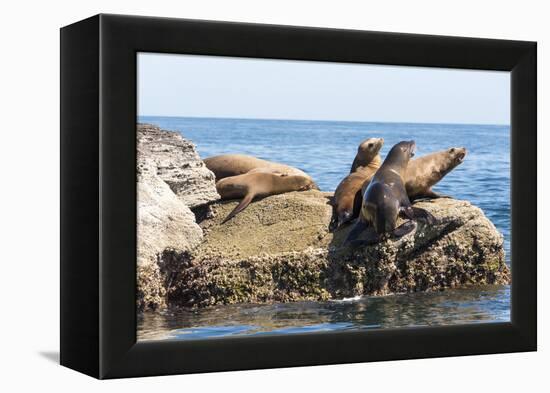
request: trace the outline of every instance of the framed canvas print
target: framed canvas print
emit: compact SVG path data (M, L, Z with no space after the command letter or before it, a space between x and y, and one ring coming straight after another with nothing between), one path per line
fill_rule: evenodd
M536 350L536 43L528 42L108 15L99 15L61 29L61 364L98 378L107 378L512 352Z

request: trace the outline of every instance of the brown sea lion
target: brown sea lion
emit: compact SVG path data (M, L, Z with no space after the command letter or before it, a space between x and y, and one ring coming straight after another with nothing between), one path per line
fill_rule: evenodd
M407 168L405 178L406 180L405 185L410 201L423 198L434 198L447 197L436 193L431 188L453 169L463 162L467 152L465 148L461 147L453 147L446 150L433 153L411 160Z
M453 169L463 162L467 152L465 148L461 147L454 147L443 151L433 153L420 157L411 160L407 167L405 184L408 196L411 201L425 198L450 198L449 196L438 194L434 192L431 188ZM361 199L365 191L367 184L362 188Z
M304 172L298 169L288 165L273 162L246 155L238 154L226 154L211 157L204 159L205 166L214 173L217 181L232 176L241 175L252 171L256 172L273 173L283 176L290 176L294 175L298 176L311 177Z
M311 189L318 189L310 177L293 175L283 176L271 173L255 172L257 173L248 173L224 178L216 183L216 188L222 199L232 199L243 198L230 214L223 220L222 224L226 222L247 207L255 197L262 197L294 191L303 191Z
M400 237L410 233L416 226L415 218L421 218L430 222L434 219L430 213L423 209L412 207L406 191L404 178L408 164L415 151L415 141L402 141L392 147L383 163L373 177L365 191L359 217L354 227L348 235L344 243L353 243L368 244L379 240L382 235L389 234ZM373 227L375 234L366 240L358 241L359 235L369 226ZM400 213L410 219L397 228L397 219Z
M355 157L350 170L350 174L356 171L358 167L365 167L370 163L373 158L372 151L379 143L381 147L384 142L384 138L369 138L360 143Z
M360 144L352 169L352 172L341 181L337 187L334 194L334 206L337 219L336 224L336 229L345 223L350 221L358 216L360 211L362 198L361 193L362 186L370 181L380 166L382 162L379 152L385 141L381 138L370 138Z

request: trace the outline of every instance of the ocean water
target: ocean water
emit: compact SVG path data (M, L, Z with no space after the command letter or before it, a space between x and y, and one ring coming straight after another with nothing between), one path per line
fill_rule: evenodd
M285 163L299 168L311 175L323 191L333 191L344 176L348 174L359 143L368 137L384 137L385 144L381 152L383 158L392 146L399 141L414 139L417 145L417 156L452 147L467 147L466 160L435 186L433 190L461 199L468 200L481 209L504 236L507 263L510 263L510 127L505 125L391 123L361 122L161 117L140 117L138 121L155 124L164 129L177 131L194 142L202 158L225 153L250 154L264 159ZM466 323L503 321L510 320L510 292L508 287L486 287L447 291L434 294L415 294L356 299L344 302L225 306L194 312L174 309L164 313L146 313L139 316L138 338L156 338L197 339L212 337L252 334L281 334L308 331Z

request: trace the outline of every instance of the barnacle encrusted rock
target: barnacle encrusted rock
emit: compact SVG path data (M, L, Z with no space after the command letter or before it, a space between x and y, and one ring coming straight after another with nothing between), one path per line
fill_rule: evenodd
M510 282L510 274L504 258L503 237L480 209L465 201L445 199L417 203L417 206L427 209L438 219L436 224L428 226L420 223L414 232L398 240L387 239L375 245L351 248L341 246L351 226L334 233L328 231L332 213L331 194L312 190L268 197L254 203L226 224L220 225L221 221L237 202L217 202L211 205L211 217L199 222L205 233L204 241L195 249L181 258L178 277L167 291L168 303L189 307L202 307L220 303L257 302L283 302L301 300L323 300L365 295L381 295L404 292L438 290L472 284L502 284Z

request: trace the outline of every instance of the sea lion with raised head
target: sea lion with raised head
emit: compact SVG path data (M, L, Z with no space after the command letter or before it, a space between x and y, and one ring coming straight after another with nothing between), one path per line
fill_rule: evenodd
M372 161L373 157L372 152L378 145L382 146L384 142L384 138L369 138L360 143L358 147L356 155L353 162L350 170L350 174L356 171L360 167L364 167L368 165Z
M409 161L414 154L416 145L414 141L403 141L393 146L380 168L376 172L365 191L359 217L355 225L348 235L344 243L364 243L369 244L379 241L382 235L389 234L398 237L404 236L416 228L416 223L413 219L424 219L430 222L434 219L430 213L423 209L412 207L406 191L404 178ZM359 235L369 226L373 227L375 234L366 240L358 241ZM401 214L410 219L397 228L397 218Z
M433 198L448 197L443 195L435 193L431 188L452 170L463 162L467 152L464 147L453 147L446 150L433 153L411 160L407 167L405 178L405 185L410 201L425 198Z
M362 198L361 194L361 190L364 184L368 184L380 166L382 162L379 152L384 142L383 138L370 138L360 144L352 168L352 172L341 181L337 187L334 194L334 207L336 219L336 229L345 223L350 221L358 216L360 211Z
M255 173L248 173L224 178L216 183L216 188L222 199L232 199L243 198L230 214L223 220L222 224L226 222L232 218L247 207L255 197L262 197L294 191L304 191L312 189L318 189L310 177L294 175L283 176L272 173L257 172Z
M252 171L256 172L273 173L283 176L290 176L294 175L298 176L311 177L301 170L288 165L269 161L248 155L236 154L225 154L216 156L209 157L203 160L207 168L213 172L217 181L228 177L241 175Z
M433 153L410 160L407 169L405 177L405 185L410 201L421 199L450 198L450 196L435 193L431 188L452 170L463 162L467 152L466 148L460 147L454 147L446 150ZM362 188L361 199L365 191L367 184Z

